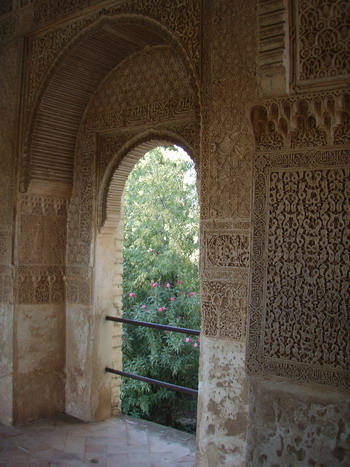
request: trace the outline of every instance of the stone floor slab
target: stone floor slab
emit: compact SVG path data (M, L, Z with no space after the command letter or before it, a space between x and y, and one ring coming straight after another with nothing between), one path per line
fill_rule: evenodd
M128 417L116 417L104 422L86 423L64 414L54 417L50 417L32 422L22 426L11 427L0 424L0 467L82 467L95 465L101 467L195 467L195 436L153 423Z

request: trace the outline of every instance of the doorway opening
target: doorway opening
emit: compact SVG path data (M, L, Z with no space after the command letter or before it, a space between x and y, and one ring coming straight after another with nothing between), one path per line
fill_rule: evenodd
M199 208L194 164L186 152L176 146L159 146L147 153L135 166L129 176L124 188L123 289L123 318L172 326L181 328L200 329L199 264ZM122 350L123 360L123 371L197 390L200 337L169 331L161 331L144 327L124 325ZM142 418L191 432L195 432L197 401L193 396L131 379L123 378L121 389L122 412L133 417Z

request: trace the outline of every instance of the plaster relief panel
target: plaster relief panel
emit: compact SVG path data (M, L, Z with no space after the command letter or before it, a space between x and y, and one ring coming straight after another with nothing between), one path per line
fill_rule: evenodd
M65 300L65 268L61 266L20 266L17 268L16 287L16 298L18 304L63 303Z
M251 0L243 2L211 1L204 1L205 11L203 29L203 74L202 97L202 144L201 177L202 188L201 213L203 219L246 218L250 215L251 168L253 144L246 115L246 105L257 99L256 67L257 43L255 35L257 28L256 14L251 14L256 8L256 2Z
M326 85L338 85L349 80L350 60L350 34L348 20L350 13L350 6L347 0L337 0L325 2L321 0L294 0L296 23L295 59L296 85L305 88Z
M65 260L66 229L67 201L62 199L35 195L25 194L21 196L21 205L19 251L19 260L21 264L63 264Z
M257 156L255 166L255 192L253 222L252 268L248 368L252 374L273 374L301 381L309 381L342 387L349 387L350 347L349 308L350 296L350 155L347 151L319 152Z
M206 336L214 337L215 336L240 340L245 334L245 327L247 308L247 288L246 284L223 281L202 281L202 313L203 317L202 330Z

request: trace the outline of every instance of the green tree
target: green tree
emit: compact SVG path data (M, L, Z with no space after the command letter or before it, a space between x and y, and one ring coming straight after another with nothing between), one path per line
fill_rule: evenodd
M128 179L124 194L124 232L123 317L187 328L200 328L198 265L199 213L193 162L180 156L174 147L172 151L157 148L146 155L135 167ZM124 325L123 336L123 366L126 371L188 387L196 388L198 381L198 371L199 339L180 334ZM180 412L194 410L196 401L186 395L125 378L122 385L122 403L123 413L172 425Z

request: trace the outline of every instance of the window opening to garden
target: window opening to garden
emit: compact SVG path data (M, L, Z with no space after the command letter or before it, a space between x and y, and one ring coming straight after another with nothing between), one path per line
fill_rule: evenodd
M199 264L199 210L194 163L180 147L157 147L149 152L136 164L125 185L124 196L123 287L123 318L192 329L200 329ZM200 337L136 326L123 325L123 371L195 389L198 385L198 369ZM190 395L123 377L121 388L122 414L153 421L187 431L195 432L197 399Z

